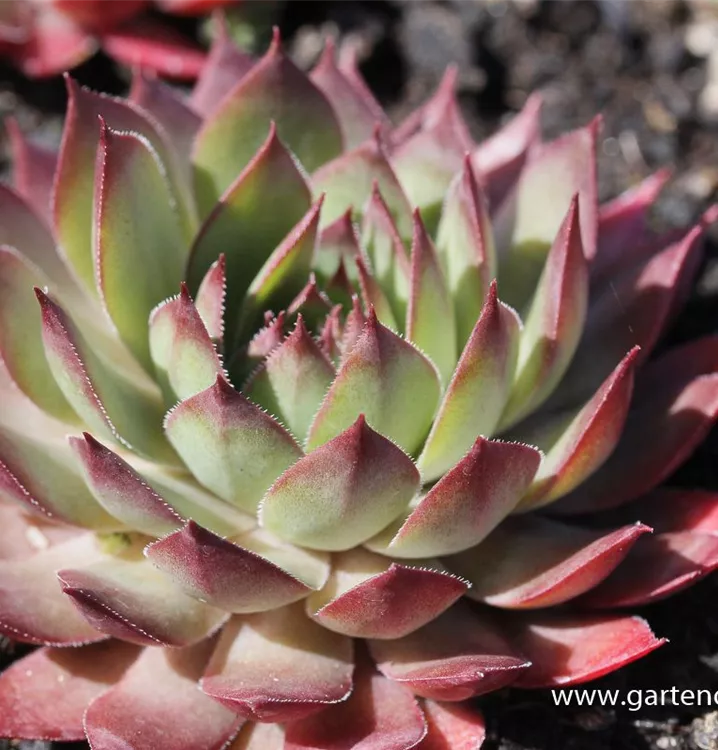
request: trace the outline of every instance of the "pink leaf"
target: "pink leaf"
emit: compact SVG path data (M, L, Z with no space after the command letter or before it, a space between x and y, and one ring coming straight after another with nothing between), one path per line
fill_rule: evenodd
M89 704L84 721L88 740L93 748L112 748L131 747L136 750L222 750L243 723L241 718L202 693L197 684L213 647L213 641L205 641L195 646L183 649L146 648L116 684Z
M282 51L278 29L267 53L228 93L205 121L196 139L193 154L201 213L206 215L208 210L252 159L264 140L270 122L274 122L280 138L296 156L307 171L311 172L340 153L342 149L341 131L331 106L325 97Z
M16 662L0 675L0 736L61 741L84 740L83 716L88 704L122 676L138 655L139 649L135 646L117 641L109 642L68 649L42 648Z
M665 640L656 638L645 621L638 617L570 615L547 613L532 613L519 618L512 614L512 624L516 623L515 643L531 661L531 668L519 677L515 685L528 688L562 687L583 683L600 677L644 656L664 644Z
M306 602L308 614L326 628L350 636L360 638L395 638L404 636L431 621L459 599L468 589L466 582L441 570L397 564L386 558L358 548L334 555L330 577L322 590L309 596Z
M508 515L512 512L534 477L541 458L538 451L527 445L488 440L479 436L467 454L433 486L406 518L393 525L367 544L371 549L402 558L430 557L454 553L478 544Z
M152 563L162 571L188 595L230 612L241 613L257 612L283 606L305 597L312 589L300 580L269 560L241 546L241 540L235 544L220 537L190 521L185 527L147 546L145 554Z
M581 598L580 603L593 608L608 608L641 606L668 597L703 578L718 567L718 536L712 533L687 531L660 534L641 540L615 572L600 585Z
M0 502L0 561L7 560L22 560L59 543L70 539L78 534L78 530L63 524L53 523L27 514L23 508L10 504Z
M185 81L193 81L198 77L205 64L206 54L189 39L166 26L144 19L104 33L102 37L102 47L107 54L118 62L129 67L143 68L169 78Z
M634 398L621 439L613 453L603 466L572 493L559 501L551 508L566 513L580 513L618 506L652 489L680 465L703 439L718 415L718 338L703 338L675 348L645 367L637 379Z
M493 621L484 613L476 613L466 605L457 604L442 615L422 628L400 639L369 641L369 647L380 671L388 678L406 686L417 695L436 700L459 701L504 687L516 681L531 664L511 648Z
M219 344L223 343L224 329L224 319L227 287L226 280L226 256L221 253L217 260L210 266L201 283L196 295L195 304L206 329L214 343Z
M329 707L320 713L287 725L285 750L389 750L407 750L416 746L426 732L425 719L410 690L387 679L378 673L369 664L366 659L357 667L352 694L346 701Z
M453 704L444 704L429 700L423 702L424 715L427 721L428 728L427 737L417 746L417 750L481 750L486 734L483 716L475 709Z
M609 575L625 557L638 538L651 529L641 524L635 524L606 533L565 525L536 516L524 516L507 520L478 546L447 559L447 566L472 582L470 597L498 607L513 609L548 607L566 602L593 588Z
M411 459L391 441L372 429L361 414L353 425L296 462L277 479L262 500L259 515L261 525L287 540L312 549L340 551L350 549L376 534L399 515L407 506L419 487L419 475Z
M285 723L318 711L330 704L345 700L351 692L353 665L351 640L320 627L305 616L301 604L233 619L223 630L201 683L202 690L244 716L253 720Z

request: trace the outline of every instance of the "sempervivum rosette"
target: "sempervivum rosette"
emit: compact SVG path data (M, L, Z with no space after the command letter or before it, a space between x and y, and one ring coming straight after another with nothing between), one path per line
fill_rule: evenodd
M14 129L15 187L0 191L0 347L5 370L0 415L0 633L40 647L0 675L0 735L89 741L95 750L318 749L478 748L484 738L481 716L457 702L509 685L527 688L576 684L618 668L661 645L643 620L609 610L645 603L683 587L718 565L718 499L704 492L653 490L701 441L718 413L718 340L702 338L651 360L647 357L685 298L711 212L689 232L655 236L645 218L667 175L659 174L602 208L596 204L595 122L547 144L539 137L536 97L497 135L476 146L462 123L449 73L436 95L399 127L393 129L348 58L337 64L329 48L308 78L283 55L278 41L253 65L221 36L189 101L154 80L138 77L127 101L82 90L69 78L69 107L60 154L41 152ZM622 527L607 526L596 513L637 500Z

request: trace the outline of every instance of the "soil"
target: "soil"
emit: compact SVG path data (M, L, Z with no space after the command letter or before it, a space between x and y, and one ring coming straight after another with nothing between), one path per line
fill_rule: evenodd
M300 2L277 4L274 14L296 58L307 65L317 53L322 35L331 32L352 36L361 44L364 74L394 119L400 119L433 90L447 63L458 63L460 96L470 127L477 138L483 137L520 107L530 90L541 89L545 94L544 129L548 137L587 121L600 110L605 122L599 148L600 197L609 198L661 166L672 166L676 178L661 200L654 220L662 225L686 225L718 196L718 61L708 59L712 43L718 51L718 8L710 1L689 4L679 0L571 0L459 2ZM718 700L712 708L667 705L641 708L555 707L549 692L508 690L477 701L487 716L489 750L718 750ZM640 611L670 643L643 660L590 685L593 689L659 690L671 688L718 691L718 575L683 594ZM65 93L59 80L29 83L8 68L0 66L0 115L11 112L49 141L58 139ZM718 330L718 232L712 231L692 297L667 338L669 344ZM716 429L670 482L718 490L718 433ZM126 84L110 61L99 54L75 72L81 83L120 93ZM0 749L45 750L52 745L42 742L0 743ZM264 24L270 15L264 7L261 14ZM197 29L187 22L184 29L192 33Z

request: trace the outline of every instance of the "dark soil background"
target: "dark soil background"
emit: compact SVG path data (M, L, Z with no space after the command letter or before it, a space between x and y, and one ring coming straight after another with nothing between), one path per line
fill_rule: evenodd
M600 195L608 199L663 165L674 167L676 178L660 202L655 221L664 225L687 225L718 195L718 3L674 0L557 0L422 2L293 1L282 4L245 5L249 17L257 18L256 40L265 38L267 22L278 22L290 49L300 64L311 64L327 32L352 37L361 44L364 74L394 119L399 119L432 91L447 64L458 63L460 96L471 130L480 139L517 110L531 90L541 89L545 96L544 128L548 137L587 121L600 110L605 122L599 148ZM550 693L509 690L480 700L488 721L487 750L718 750L718 703L711 709L667 705L634 712L624 709L554 707ZM642 661L590 685L599 689L718 689L718 575L683 594L641 612L670 643ZM0 116L11 113L45 140L58 140L64 103L64 88L59 80L28 82L0 63ZM667 339L674 342L718 330L718 232L713 230L691 300ZM718 490L718 430L673 478L672 483ZM123 92L126 82L109 60L99 55L74 72L82 83L104 90ZM0 739L0 750L18 746L27 750L47 750L48 742L5 743ZM190 33L198 31L192 23L182 22L181 27ZM0 661L11 658L12 650L6 647Z

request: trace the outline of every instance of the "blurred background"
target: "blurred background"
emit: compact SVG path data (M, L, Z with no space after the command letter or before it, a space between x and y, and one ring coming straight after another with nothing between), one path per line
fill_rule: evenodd
M545 102L542 125L548 138L588 121L599 111L605 119L599 145L599 186L601 199L610 198L662 166L671 168L675 176L658 205L653 221L662 225L687 225L718 197L718 2L714 0L471 0L419 1L289 0L285 2L244 0L229 8L232 32L239 44L255 54L264 50L273 24L279 25L288 50L301 67L312 67L328 35L356 47L366 80L396 122L432 92L448 64L457 64L460 100L473 135L479 140L519 109L531 91L542 90ZM482 699L489 722L488 750L718 750L718 704L711 708L670 706L644 707L638 712L591 707L555 708L550 694L509 691ZM718 575L686 593L645 610L657 634L670 638L671 644L642 661L590 686L600 689L718 689ZM66 98L60 76L31 80L8 62L0 60L0 117L11 115L40 141L58 143ZM718 331L718 237L715 228L690 301L670 335L671 342ZM97 89L121 94L130 85L127 74L100 50L72 72L81 83ZM674 478L674 483L718 489L718 434L714 433ZM208 21L195 18L174 18L169 21L178 34L205 46L208 40ZM0 174L7 175L7 143L0 135ZM23 743L26 750L50 747L45 743Z

